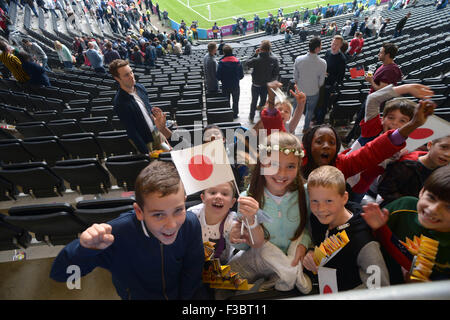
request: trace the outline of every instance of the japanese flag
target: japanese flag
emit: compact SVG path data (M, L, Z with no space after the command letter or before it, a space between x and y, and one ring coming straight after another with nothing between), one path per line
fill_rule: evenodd
M318 275L320 294L338 293L337 280L336 273L336 269L335 269L319 266L318 271Z
M229 162L227 153L224 147L222 140L214 140L214 141L201 145L181 150L171 151L171 157L178 171L186 191L186 194L189 195L217 185L231 181L234 181L234 176Z
M433 115L429 117L424 125L418 128L411 133L406 141L406 149L411 152L415 150L419 147L435 139L441 138L450 134L450 124L445 120L437 116Z

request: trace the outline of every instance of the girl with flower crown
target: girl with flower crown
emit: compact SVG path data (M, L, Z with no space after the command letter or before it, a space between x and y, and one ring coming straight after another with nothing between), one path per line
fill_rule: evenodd
M294 135L284 132L274 132L267 139L267 143L260 145L260 155L255 166L251 172L249 189L240 195L255 200L257 206L249 210L239 201L238 214L242 213L245 222L236 221L230 233L230 241L237 248L242 250L230 261L231 270L237 272L251 283L262 278L269 280L267 283L274 285L276 290L285 291L291 290L296 286L302 293L307 294L311 289L311 280L303 273L302 260L311 241L309 233L306 229L307 216L306 195L300 169L303 154L300 141ZM243 229L242 222L247 227Z

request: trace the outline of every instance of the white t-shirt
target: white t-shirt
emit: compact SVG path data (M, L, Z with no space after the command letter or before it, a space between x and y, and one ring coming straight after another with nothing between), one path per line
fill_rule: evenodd
M140 108L143 115L149 127L151 132L155 131L154 130L154 127L153 122L151 118L148 113L144 103L140 97L137 95L136 90L130 94L134 97L137 103Z
M209 225L206 223L205 212L205 208L203 203L197 205L187 209L187 211L193 212L198 218L201 225L202 233L202 239L204 243L208 241L213 242L217 245L220 238L220 226L221 222L214 225ZM236 216L236 212L231 211L226 218L224 225L223 234L225 241L225 247L220 258L222 263L227 263L230 258L233 249L229 241L229 234L232 228L232 223Z

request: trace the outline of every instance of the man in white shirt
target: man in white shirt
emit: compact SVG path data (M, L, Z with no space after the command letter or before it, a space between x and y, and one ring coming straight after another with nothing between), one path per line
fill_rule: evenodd
M297 57L294 64L294 79L299 91L304 92L307 97L305 109L306 110L304 127L303 132L305 132L309 127L314 111L319 99L319 91L325 80L327 67L326 61L318 56L322 48L320 37L315 36L309 42L309 51L307 54Z

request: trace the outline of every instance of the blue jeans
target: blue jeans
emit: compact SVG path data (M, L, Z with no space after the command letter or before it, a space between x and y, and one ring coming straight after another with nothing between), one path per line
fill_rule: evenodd
M252 99L250 109L250 113L249 117L250 119L254 119L255 114L256 110L256 106L258 101L258 97L260 99L260 103L259 106L264 106L266 102L267 96L267 86L265 85L258 87L254 85L252 85L251 89Z
M310 126L310 124L313 114L314 114L314 110L318 102L319 98L319 94L311 96L307 96L306 101L305 109L306 111L305 118L304 129L302 130L306 131Z
M240 87L236 87L238 88L222 88L223 95L227 97L230 102L230 95L231 95L233 102L232 104L233 114L235 118L238 116L239 112L239 103L240 91Z
M70 61L63 61L64 67L64 69L73 69L73 63Z
M47 71L51 71L50 67L48 65L48 58L44 58L43 60L42 58L42 67Z

